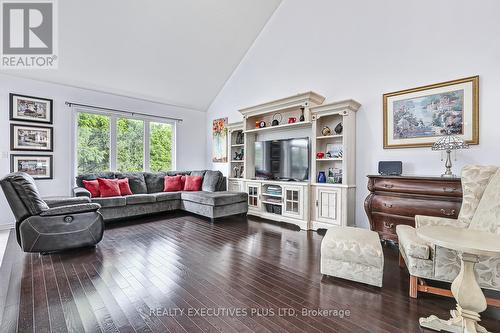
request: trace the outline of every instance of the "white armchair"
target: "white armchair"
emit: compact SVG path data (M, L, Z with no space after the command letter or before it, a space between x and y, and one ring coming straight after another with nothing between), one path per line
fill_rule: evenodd
M500 234L500 167L492 166L467 166L463 168L461 176L463 192L463 200L458 219L453 219L415 215L416 228L426 225L447 225L462 228L476 229ZM404 260L410 274L410 297L416 298L419 291L450 296L450 292L443 289L426 286L425 279L452 282L460 271L460 260L456 252L427 242L418 237L415 228L405 225L398 225L396 230L399 240L400 259ZM500 257L490 257L482 256L475 268L478 282L482 288L500 290Z

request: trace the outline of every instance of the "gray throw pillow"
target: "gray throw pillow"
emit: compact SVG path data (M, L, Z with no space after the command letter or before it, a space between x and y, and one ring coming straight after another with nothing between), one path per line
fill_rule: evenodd
M148 191L145 180L144 175L142 172L131 172L129 173L116 173L116 178L120 179L127 178L128 178L129 182L130 188L133 194L146 194L149 192Z
M167 174L165 172L161 172L155 173L148 172L144 174L145 178L145 179L147 187L148 193L154 193L163 192L164 188L164 178Z
M217 191L217 187L219 183L221 178L223 178L223 174L219 171L217 171L207 170L203 179L202 187L202 191L213 192Z

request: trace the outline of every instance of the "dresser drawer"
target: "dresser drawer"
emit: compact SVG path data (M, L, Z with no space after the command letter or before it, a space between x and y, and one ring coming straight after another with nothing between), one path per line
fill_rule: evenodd
M423 195L427 195L453 197L462 198L462 190L460 180L426 180L418 179L396 178L372 178L372 187L374 188L369 191L382 191L404 193Z
M385 195L377 195L372 198L371 204L373 212L379 212L410 217L414 217L416 215L422 215L443 217L452 218L457 218L462 203L454 201L448 201L436 199L424 199L412 198L410 201L408 198Z
M382 239L388 239L392 240L397 241L396 226L402 224L413 226L415 225L414 218L410 217L398 216L392 216L381 213L374 213L372 214L373 230L378 232Z

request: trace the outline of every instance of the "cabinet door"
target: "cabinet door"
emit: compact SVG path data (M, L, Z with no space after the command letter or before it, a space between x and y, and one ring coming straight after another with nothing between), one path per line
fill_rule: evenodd
M260 184L258 183L247 183L246 186L246 191L248 195L248 201L249 209L260 209L261 205L260 198L260 191L261 193Z
M235 192L242 192L242 182L238 181L230 180L228 182L228 191Z
M317 188L315 197L316 203L316 221L321 222L328 223L336 225L341 225L341 207L340 202L341 196L341 192L339 189L321 188Z
M303 206L304 208L303 188L299 186L290 186L286 185L288 186L284 186L283 193L283 211L282 215L285 216L294 218L303 219L304 215L304 211Z

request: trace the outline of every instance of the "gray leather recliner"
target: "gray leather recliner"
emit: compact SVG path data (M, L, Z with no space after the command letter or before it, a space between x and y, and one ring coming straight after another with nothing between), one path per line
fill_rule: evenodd
M16 232L17 240L23 251L28 252L50 252L95 245L102 239L104 228L103 218L98 211L100 205L81 198L70 198L63 200L44 201L40 196L33 178L28 173L10 173L0 181L1 186L16 219Z

